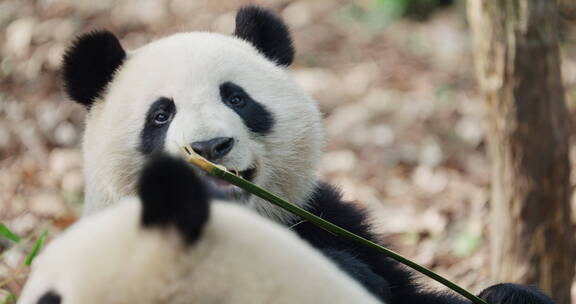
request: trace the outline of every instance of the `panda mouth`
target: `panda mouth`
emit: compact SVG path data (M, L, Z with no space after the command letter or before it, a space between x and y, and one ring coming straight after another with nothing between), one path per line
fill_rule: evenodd
M208 187L210 191L213 196L220 199L231 200L247 200L251 194L244 190L232 184L225 180L218 177L207 174L202 174L207 182ZM241 171L230 169L227 171L234 172L238 172L237 175L248 181L252 182L256 176L257 169L254 165L248 169Z

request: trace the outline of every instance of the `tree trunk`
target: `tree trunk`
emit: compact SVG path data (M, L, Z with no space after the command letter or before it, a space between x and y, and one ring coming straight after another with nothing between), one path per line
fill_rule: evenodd
M559 8L560 15L568 19L572 19L572 20L576 19L576 1L572 0L558 0Z
M492 164L491 227L492 272L496 280L534 284L554 298L558 304L569 304L576 256L574 232L570 217L570 199L569 124L561 78L557 31L557 20L558 10L556 1L544 0L468 0L468 15L474 40L473 46L478 79L487 104L487 142Z

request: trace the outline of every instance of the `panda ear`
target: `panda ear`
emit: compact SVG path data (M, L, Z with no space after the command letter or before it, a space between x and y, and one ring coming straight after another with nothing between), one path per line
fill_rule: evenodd
M142 214L141 222L144 227L175 227L182 235L187 244L192 244L199 238L209 216L209 193L203 182L186 162L180 158L171 157L164 154L155 154L150 157L141 174L138 186L138 193L142 203Z
M126 57L126 53L117 38L110 31L94 31L83 35L77 38L67 50L63 58L63 78L66 90L71 99L83 105L89 109L95 100L101 96L107 85L112 79L116 70L121 66Z
M268 58L280 65L289 66L293 61L295 53L289 31L287 27L281 19L273 13L263 8L256 6L247 6L240 9L236 16L236 27L234 35L249 42Z

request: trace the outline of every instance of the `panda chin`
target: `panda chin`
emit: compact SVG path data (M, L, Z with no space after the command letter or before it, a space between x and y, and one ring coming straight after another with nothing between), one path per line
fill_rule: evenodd
M225 200L246 201L250 198L250 193L222 179L215 176L210 175L206 174L202 174L208 188L210 192L215 198ZM256 168L251 168L238 173L244 179L248 181L252 181L256 175Z

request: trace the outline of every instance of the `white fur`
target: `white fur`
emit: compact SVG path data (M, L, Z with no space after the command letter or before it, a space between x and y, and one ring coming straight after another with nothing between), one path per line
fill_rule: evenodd
M226 304L315 303L347 304L354 303L379 303L373 296L319 253L286 229L249 211L241 206L218 202L211 205L211 215L199 240L190 247L185 247L176 231L158 228L141 229L139 219L141 206L137 199L126 199L115 206L81 221L50 243L34 262L31 275L23 291L19 304L35 304L40 296L51 290L62 297L62 304L98 304L107 303L128 304L169 303L173 304L202 303Z
M203 32L192 32L176 34L153 42L129 53L127 59L118 71L103 98L96 102L88 114L83 146L85 163L86 187L85 215L101 209L125 196L134 194L136 177L144 163L144 157L137 151L146 113L150 105L161 96L173 98L177 113L168 130L164 149L173 154L179 154L178 144L206 140L216 137L236 137L236 143L233 149L221 162L226 167L244 171L255 161L260 169L254 182L299 205L304 205L314 189L316 169L324 142L320 114L315 101L299 88L284 69L269 61L248 43L235 37ZM273 115L275 122L272 132L265 136L254 136L243 123L240 117L232 110L222 103L219 94L219 85L227 80L242 86L252 98L266 107ZM291 215L251 195L248 204L264 215L286 222L294 220Z

